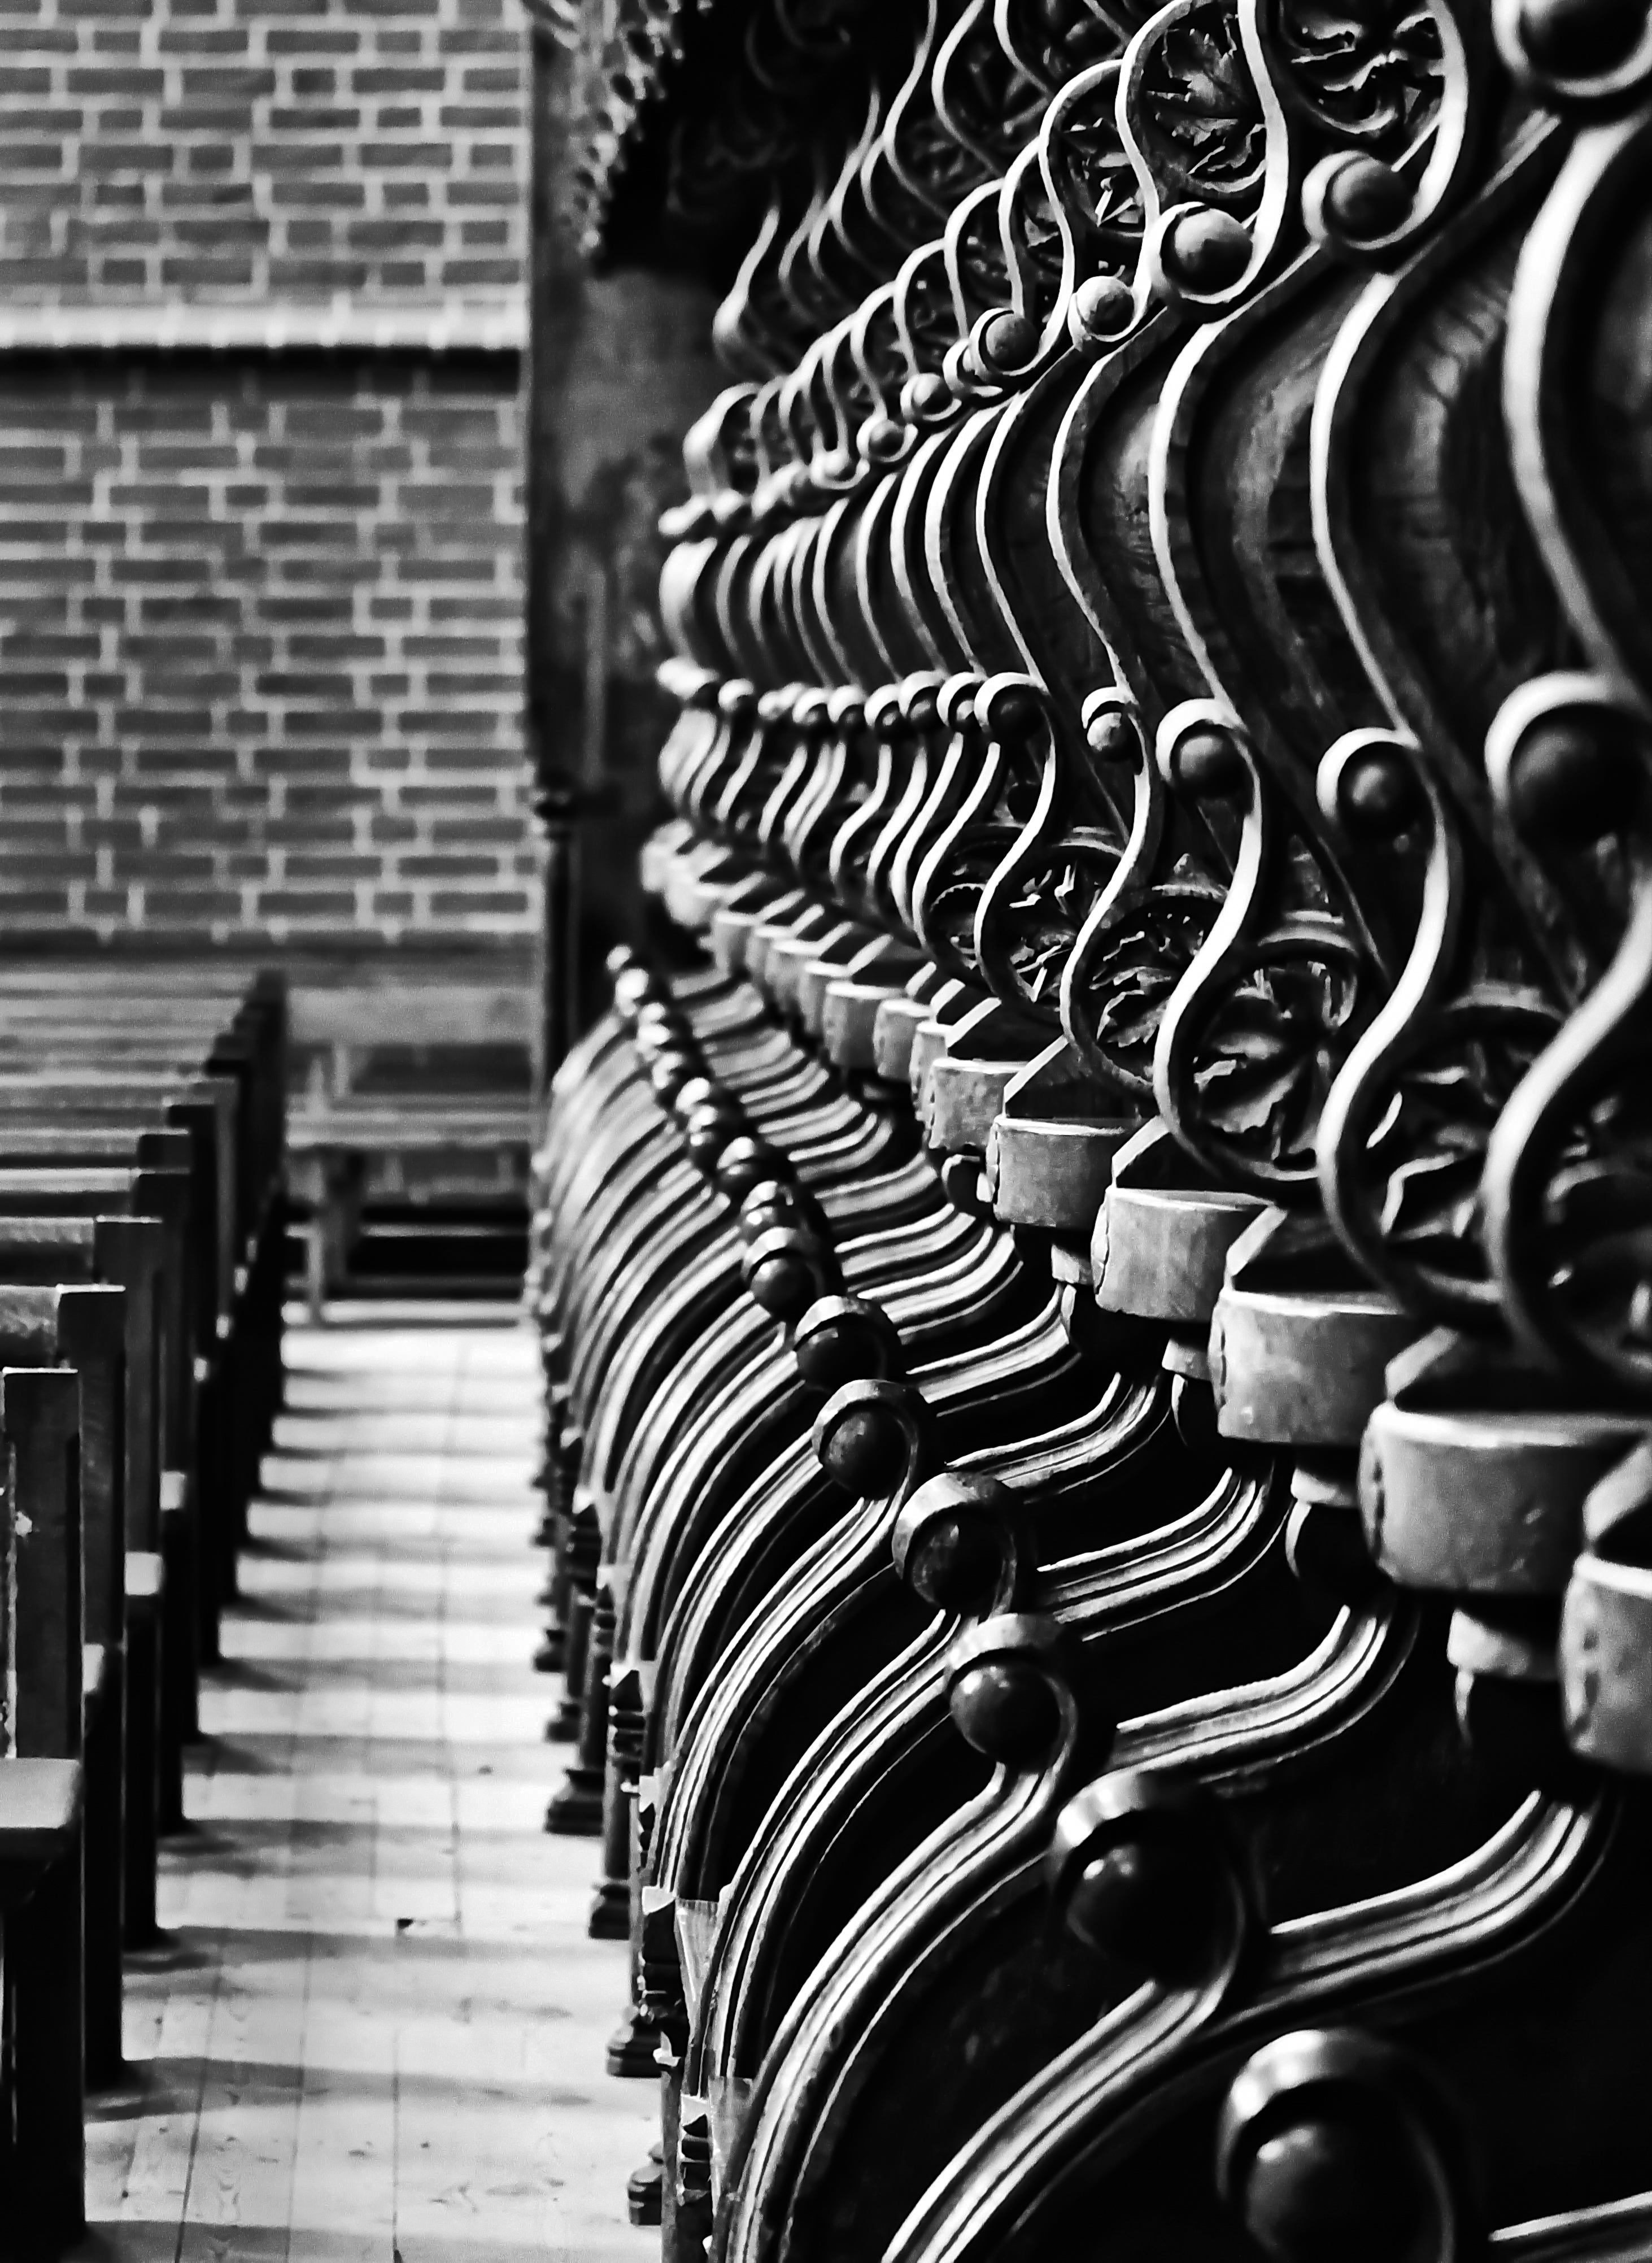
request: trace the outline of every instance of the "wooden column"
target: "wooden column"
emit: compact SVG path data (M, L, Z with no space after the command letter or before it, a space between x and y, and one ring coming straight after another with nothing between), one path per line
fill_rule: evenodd
M581 240L574 171L583 150L581 105L593 62L567 43L581 36L576 17L547 0L527 0L531 46L531 229L526 395L525 728L545 854L539 1091L596 1003L602 958L616 943L636 939L641 927L635 849L657 813L654 766L671 713L654 674L667 651L655 603L665 546L658 533L659 514L685 494L681 436L725 382L709 344L717 291L686 270L681 249L650 240L624 244L611 269L594 273Z

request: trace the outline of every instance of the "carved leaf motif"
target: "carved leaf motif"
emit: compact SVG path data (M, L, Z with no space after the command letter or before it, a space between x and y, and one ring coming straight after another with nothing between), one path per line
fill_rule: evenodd
M1035 134L1046 99L1042 90L1030 86L1010 61L998 40L988 18L983 33L966 41L952 56L940 95L942 117L961 138L1005 170Z
M1144 224L1139 178L1122 148L1110 108L1097 116L1073 115L1050 140L1051 173L1062 207L1075 233L1089 272L1103 265L1122 274L1134 271Z
M977 152L959 141L931 108L927 98L898 105L884 145L893 170L913 195L925 204L941 221L968 191L990 176Z
M1062 277L1063 249L1061 233L1043 196L1035 191L1017 199L1012 213L1011 230L1022 272L1037 278L1043 289L1045 304L1059 287Z
M1012 0L1007 13L1007 43L1011 52L1047 90L1057 89L1091 63L1115 55L1123 43L1118 26L1087 5L1064 10L1040 4L1040 0Z
M1117 250L1121 257L1133 261L1145 224L1139 180L1121 151L1111 152L1105 166L1098 165L1093 183L1093 222L1095 232Z
M1009 276L994 209L985 205L970 227L960 232L957 241L958 265L972 315L1005 302L1009 292Z
M1555 1170L1545 1190L1543 1223L1547 1247L1556 1254L1553 1279L1554 1295L1579 1340L1615 1367L1631 1360L1644 1376L1652 1361L1652 1095L1622 1088L1598 1103L1579 1124L1570 1157Z
M1070 1038L1098 1068L1124 1072L1145 1086L1151 1081L1152 1052L1165 1005L1204 942L1221 900L1219 891L1179 859L1178 875L1121 910L1098 944L1087 947L1065 1009Z
M1321 1107L1345 1051L1354 1006L1354 987L1345 971L1306 955L1254 968L1230 994L1208 1031L1196 1079L1203 1118L1226 1136L1258 1151L1275 1166L1297 1171L1309 1166Z
M891 296L885 296L865 327L862 349L866 365L879 392L892 401L898 395L904 372L900 336ZM854 397L858 408L862 402L869 410L873 404L869 389L862 382L855 386Z
M938 260L918 270L905 294L902 314L916 364L922 368L937 369L957 336L956 316L950 291Z
M1191 186L1229 200L1259 185L1265 158L1265 130L1258 95L1239 44L1236 17L1230 10L1210 8L1172 26L1155 47L1142 79L1140 97L1143 119Z
M1479 1196L1486 1142L1506 1100L1527 1069L1541 1040L1533 1017L1523 1023L1461 1040L1448 1052L1449 1034L1436 1051L1409 1066L1383 1127L1370 1151L1369 1166L1383 1182L1381 1223L1384 1240L1447 1280L1476 1280L1484 1275L1484 1259L1478 1241Z
M1024 886L1009 907L1006 926L1012 938L1006 958L1027 1002L1053 1009L1079 928L1110 873L1115 857L1113 849L1086 830L1088 854L1061 858Z
M1018 981L1028 1001L1035 1006L1051 1004L1058 992L1062 971L1071 947L1072 929L1067 923L1039 919L1033 905L1016 907L1024 915L1018 926L1017 946L1010 957Z
M1308 115L1340 141L1403 149L1413 143L1438 108L1445 71L1438 27L1427 7L1406 4L1406 0L1360 12L1319 0L1280 0L1277 27L1289 88Z

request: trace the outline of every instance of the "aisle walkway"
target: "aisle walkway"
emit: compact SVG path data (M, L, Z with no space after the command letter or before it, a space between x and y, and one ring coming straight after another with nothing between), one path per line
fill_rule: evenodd
M544 1836L540 1820L566 1750L542 1741L550 1685L530 1670L542 1558L529 1544L537 1509L529 1486L536 1376L532 1341L495 1307L339 1306L329 1327L289 1331L289 1393L219 1669L209 1680L185 1802L195 1829L169 1845L161 1897L166 1946L129 1971L126 2028L131 2080L93 2102L90 2187L94 2230L78 2254L132 2263L644 2263L659 2238L624 2224L624 2183L658 2128L653 2089L606 2076L602 2050L624 1997L624 1950L585 1937L595 1847Z

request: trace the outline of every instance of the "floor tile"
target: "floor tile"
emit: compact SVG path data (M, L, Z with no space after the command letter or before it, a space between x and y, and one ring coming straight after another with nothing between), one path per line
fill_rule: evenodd
M658 2238L624 2223L624 2179L645 2158L656 2125L653 2086L611 2080L602 2057L627 1986L624 1948L586 1937L595 1847L545 1835L542 1815L567 1755L542 1735L559 1685L532 1673L544 1560L535 1550L537 1349L507 1307L336 1306L319 1328L289 1311L287 1398L216 1669L202 1691L203 1741L192 1749L186 1801L192 1828L167 1845L159 1891L165 1940L128 1970L126 2079L93 2103L88 2144L91 2224L83 2263L644 2263Z

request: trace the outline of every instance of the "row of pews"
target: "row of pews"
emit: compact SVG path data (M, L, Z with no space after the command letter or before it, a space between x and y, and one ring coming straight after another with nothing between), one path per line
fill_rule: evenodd
M630 2194L674 2263L1626 2263L1652 2255L1652 33L1643 0L925 0L869 7L622 0L583 15L597 118L581 177L588 225L704 247L732 385L689 434L660 591L674 704L636 954L613 962L613 1006L561 1063L538 1146L530 1295L545 1353L546 1641L572 1761L546 1825L601 1840L592 1930L629 1941L631 1982L610 2070L660 2086L661 2144Z
M197 966L185 981L134 969L20 964L0 977L0 1478L4 1497L0 1583L0 1903L4 1980L0 2046L0 2216L6 2253L54 2252L85 2225L84 2094L117 2079L122 2065L122 1956L155 1942L157 1842L183 1824L183 1750L197 1732L199 1668L217 1657L219 1616L234 1585L236 1549L281 1392L285 996L278 979L235 980Z
M1622 2263L1652 2253L1652 2143L1647 2135L1652 1807L1591 1734L1590 1679L1646 1742L1645 1668L1604 1658L1579 1542L1648 1492L1644 1425L1625 1409L1566 1417L1511 1394L1442 1416L1438 1341L1408 1354L1405 1320L1280 1246L1280 1212L1186 1184L1151 1132L1124 1141L1093 1237L993 1217L1011 1159L935 1141L1001 1130L1005 1065L943 1050L961 1001L841 976L795 896L767 916L719 904L711 925L724 967L618 968L614 1009L566 1065L544 1151L537 1271L549 1392L546 1665L564 1667L569 1695L548 1732L577 1743L546 1827L601 1836L592 1934L630 1940L631 1992L607 2055L610 2072L661 2084L662 2145L630 2190L634 2221L662 2221L667 2263L920 2263L1093 2252L1136 2263L1441 2263L1477 2255ZM1562 1660L1555 1610L1490 1562L1495 1535L1519 1571L1543 1546L1546 1585L1571 1583ZM1650 1591L1627 1576L1637 1641ZM946 1192L960 1160L977 1181L967 1201ZM898 1068L927 1092L920 1129Z

